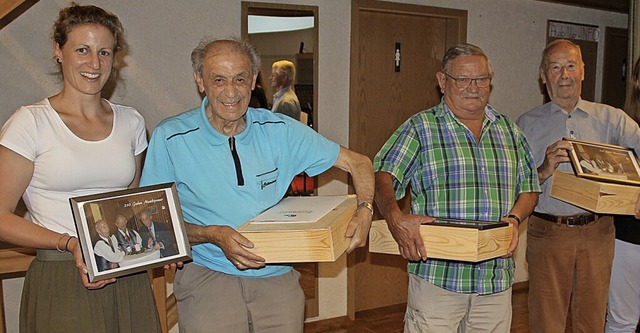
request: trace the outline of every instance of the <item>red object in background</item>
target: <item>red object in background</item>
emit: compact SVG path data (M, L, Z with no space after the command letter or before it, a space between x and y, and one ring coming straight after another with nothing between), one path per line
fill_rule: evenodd
M314 193L315 187L315 183L314 178L310 177L303 173L299 175L295 176L290 186L291 187L292 195L310 195Z

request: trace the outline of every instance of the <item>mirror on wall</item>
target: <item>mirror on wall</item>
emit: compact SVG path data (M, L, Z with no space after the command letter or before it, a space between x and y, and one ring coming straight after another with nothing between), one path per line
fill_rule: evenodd
M317 103L317 52L318 30L317 20L318 8L314 6L272 3L242 2L242 37L249 39L257 49L261 57L261 82L269 104L272 105L274 92L270 84L269 77L271 70L271 66L275 61L288 60L294 63L296 67L295 91L300 102L303 113L302 122L317 129L317 111L315 107Z

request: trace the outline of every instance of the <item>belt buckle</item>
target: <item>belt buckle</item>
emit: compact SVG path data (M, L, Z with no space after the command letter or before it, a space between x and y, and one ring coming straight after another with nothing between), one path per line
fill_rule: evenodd
M577 216L573 217L570 217L566 218L566 223L565 223L568 227L572 227L584 225L585 217L586 216Z

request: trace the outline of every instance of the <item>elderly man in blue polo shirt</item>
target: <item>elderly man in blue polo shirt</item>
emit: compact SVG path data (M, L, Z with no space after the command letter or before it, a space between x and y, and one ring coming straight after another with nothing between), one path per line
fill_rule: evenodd
M315 176L335 166L351 174L359 203L358 208L347 229L347 237L351 238L347 253L365 244L371 222L374 180L371 161L366 157L344 148L320 135L297 120L265 110L248 107L261 62L254 48L247 43L236 40L204 41L193 50L191 57L197 86L206 96L199 107L164 120L153 132L141 181L143 185L176 182L189 240L192 245L193 262L177 272L174 289L178 304L180 330L188 332L303 332L305 297L298 281L300 275L289 266L265 265L264 259L251 252L252 243L236 231L238 227L282 199L295 175L303 172Z

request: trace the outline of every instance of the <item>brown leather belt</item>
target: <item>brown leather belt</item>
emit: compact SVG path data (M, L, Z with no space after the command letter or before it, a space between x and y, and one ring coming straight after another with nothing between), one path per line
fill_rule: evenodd
M544 220L555 223L560 224L564 224L570 226L577 226L586 225L598 219L598 216L595 214L584 214L564 216L559 216L543 213L533 211L532 215Z

